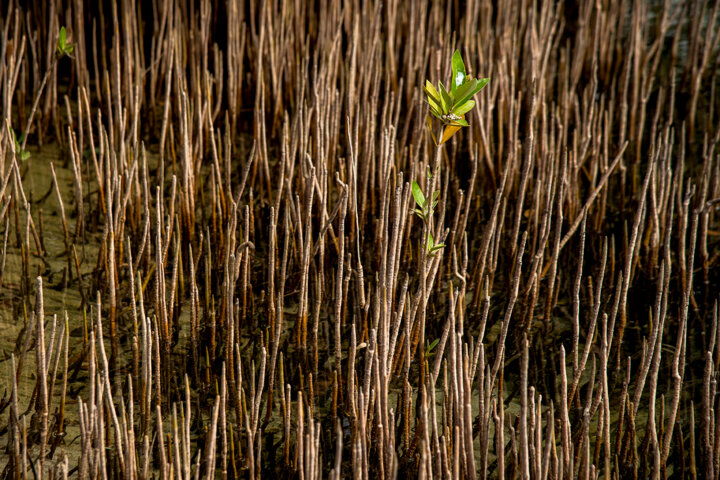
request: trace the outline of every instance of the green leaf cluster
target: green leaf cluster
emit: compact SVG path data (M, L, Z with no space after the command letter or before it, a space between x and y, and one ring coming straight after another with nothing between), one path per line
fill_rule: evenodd
M67 41L67 34L64 26L60 28L59 36L56 45L56 53L58 58L65 56L72 56L74 48L73 44Z
M21 161L27 160L30 156L30 152L22 148L23 136L22 134L18 139L13 129L10 126L10 132L13 142L15 146L15 151L20 157Z
M425 357L428 358L435 355L434 349L438 344L440 340L441 339L436 339L430 343L429 344L426 340L426 344Z
M428 238L426 244L426 251L429 256L435 256L437 252L445 247L444 243L435 244L432 234L428 233Z
M464 116L474 107L475 101L471 99L488 84L489 78L472 78L468 76L459 50L455 50L452 59L452 75L449 91L440 81L437 88L427 79L425 85L426 101L430 107L430 112L446 126L464 127L469 125Z

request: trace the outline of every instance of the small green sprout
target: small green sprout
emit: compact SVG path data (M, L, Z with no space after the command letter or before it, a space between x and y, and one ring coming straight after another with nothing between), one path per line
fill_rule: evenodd
M475 105L474 96L489 83L489 78L478 78L474 79L468 76L459 50L455 50L452 59L452 75L449 91L440 81L437 88L427 79L425 85L426 100L433 116L440 120L444 126L443 134L439 143L435 139L430 118L428 115L427 121L434 142L438 146L450 139L460 128L470 126L464 117Z
M10 131L13 142L15 146L15 152L19 154L21 161L27 160L30 156L30 152L22 148L22 144L24 135L20 135L20 138L16 137L14 130L10 126Z
M435 355L435 352L433 352L434 348L438 345L439 341L439 339L435 339L433 342L429 343L426 342L426 346L425 355L426 359L427 359Z
M65 56L71 57L74 49L74 45L67 41L67 34L64 26L60 28L59 35L56 46L56 54L58 58Z
M445 243L434 244L434 240L432 234L428 233L428 239L426 245L426 251L429 256L434 257L437 253L437 252L445 247Z

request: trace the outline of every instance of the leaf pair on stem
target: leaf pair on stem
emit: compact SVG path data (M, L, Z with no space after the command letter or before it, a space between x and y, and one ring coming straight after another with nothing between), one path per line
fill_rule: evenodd
M72 57L72 53L74 49L74 45L67 40L67 34L64 26L60 28L59 36L56 45L56 54L58 58L65 56Z
M12 127L9 127L10 134L14 143L15 149L16 154L19 154L21 161L27 160L30 156L30 152L22 148L22 146L24 135L21 134L19 138L16 135Z
M432 212L438 201L440 190L435 190L430 198L426 198L417 182L413 180L412 185L412 191L413 197L417 206L413 211L424 221L422 222L427 223ZM428 231L428 237L425 243L426 251L428 255L433 256L446 245L442 243L435 244L432 234ZM431 175L429 171L427 175Z

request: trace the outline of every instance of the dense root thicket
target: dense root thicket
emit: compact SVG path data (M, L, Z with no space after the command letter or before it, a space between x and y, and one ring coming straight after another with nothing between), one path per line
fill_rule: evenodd
M0 14L0 384L0 478L256 478L275 475L296 478L716 478L720 473L720 418L718 414L720 243L720 0L434 1L154 0L150 1L10 0ZM422 84L449 78L451 53L460 50L471 75L491 78L466 117L470 126L436 149L427 132ZM442 193L427 225L412 212L411 181ZM426 227L444 248L429 256L421 241ZM62 26L72 52L57 49Z

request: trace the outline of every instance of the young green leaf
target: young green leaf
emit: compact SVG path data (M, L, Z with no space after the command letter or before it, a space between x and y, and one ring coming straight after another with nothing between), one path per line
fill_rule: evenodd
M445 246L446 245L442 243L433 246L430 248L430 252L431 254L436 252L444 248Z
M442 107L438 104L436 104L428 99L426 99L426 103L428 104L430 111L430 113L434 116L439 119L442 119Z
M10 132L15 149L15 153L19 155L22 161L26 160L30 157L30 153L26 150L22 149L22 144L24 136L21 133L20 137L16 137L13 127L9 127Z
M440 95L437 90L432 83L428 80L427 79L424 88L427 95L436 101L436 103L440 103Z
M74 45L67 41L67 33L64 25L60 30L56 46L57 54L58 58L66 55L70 56L74 49Z
M440 111L439 106L434 105L428 97L426 100L425 100L429 107L432 114L440 120L442 115Z
M438 117L442 112L442 106L441 97L435 88L427 79L424 89L426 93L427 97L427 101L430 106L434 111L439 112Z
M453 95L454 95L457 88L464 84L466 76L465 66L463 61L459 50L456 50L453 55L452 60L452 70L451 91Z
M434 244L434 240L431 234L428 234L428 240L426 246L426 250L428 255L431 256L435 256L434 254L438 251L445 247L445 244L441 243L442 244Z
M455 107L454 108L452 113L459 116L465 115L468 112L475 106L475 101L473 100L469 100L464 103L460 104Z
M21 146L22 140L17 138L15 133L13 129L11 127L10 131L11 131L16 153L21 151Z
M436 339L428 345L427 351L430 352L436 347L439 342L439 339Z
M440 91L441 95L441 101L443 112L443 114L448 114L453 106L453 102L452 98L445 88L443 84L439 82Z
M453 108L463 104L474 96L478 83L478 79L470 79L463 84L456 92L454 99L454 103Z
M458 100L456 103L463 103L471 98L479 92L488 84L489 80L488 78L481 78L483 79L478 79L476 84L469 95L464 98Z
M425 198L423 193L420 187L417 182L413 180L412 185L412 192L414 199L416 203L420 208L420 209L424 209L425 205Z
M489 82L489 78L480 78L482 79L478 79L478 83L475 89L474 94L477 93L485 87Z
M482 79L477 79L474 87L471 92L468 93L465 97L461 98L456 98L456 104L462 104L466 102L466 101L470 99L484 88L488 84L489 80L487 77Z

